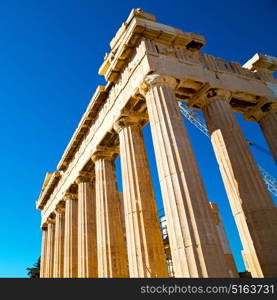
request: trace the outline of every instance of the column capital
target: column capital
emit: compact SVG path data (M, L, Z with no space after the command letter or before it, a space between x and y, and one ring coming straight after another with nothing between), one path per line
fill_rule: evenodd
M65 202L66 201L62 200L56 205L55 212L55 214L61 214L65 212Z
M243 116L245 120L259 122L271 112L277 112L277 99L271 100L273 99L262 98L258 103L258 104L254 106L251 110L245 113L244 114Z
M77 200L78 198L77 194L68 192L65 192L63 196L63 200L65 201L72 200Z
M95 174L91 172L81 171L80 171L78 176L75 181L77 184L87 182L87 183L89 182L93 182L95 178Z
M189 107L193 107L196 104L202 108L203 108L208 105L211 101L218 100L223 100L229 102L231 102L230 101L232 97L232 93L229 91L224 89L214 88L209 85L210 84L205 84L198 93L189 100Z
M103 159L113 160L115 156L115 155L119 154L119 148L117 147L113 147L97 146L97 147L91 158L94 163L97 160L102 158Z
M173 87L171 88L175 89L177 85L177 80L172 76L171 76L164 74L154 73L145 76L143 81L140 86L140 93L144 96L145 96L150 88L151 87L157 86L159 85Z
M47 229L48 225L47 222L43 223L41 226L41 230L43 231L47 231L48 227Z
M51 217L53 218L49 217L47 220L47 224L55 224L55 218Z
M124 109L123 111L122 109L121 115L117 121L115 121L113 128L113 129L118 133L124 128L128 126L137 126L141 127L140 121L148 120L148 115L147 113L133 112L126 109Z

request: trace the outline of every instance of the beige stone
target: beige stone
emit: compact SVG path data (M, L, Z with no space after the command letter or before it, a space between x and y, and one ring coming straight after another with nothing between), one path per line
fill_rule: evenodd
M47 226L43 226L45 227L42 227L42 241L41 252L40 269L40 278L42 278L46 277L46 271L47 253L47 235L48 231L47 230Z
M277 80L272 77L277 65L277 57L257 54L243 66L236 62L230 62L199 51L207 44L204 36L174 28L157 22L155 16L137 8L131 12L110 43L111 51L105 55L104 61L99 70L99 74L104 75L107 81L106 86L98 86L90 101L57 166L57 170L46 174L36 206L41 212L41 227L48 229L43 233L42 250L42 266L41 277L55 276L62 253L59 241L53 245L55 226L48 224L66 193L77 193L82 202L77 203L77 198L66 201L64 241L64 277L96 277L89 270L96 269L96 260L91 257L97 243L98 272L100 277L128 277L126 247L129 257L130 277L163 276L162 268L154 267L161 258L157 229L155 207L140 211L137 207L132 214L133 218L124 234L118 210L118 195L113 164L114 152L106 149L118 148L120 138L114 129L114 124L130 111L138 118L133 128L146 126L149 114L169 230L170 242L166 249L169 254L171 249L176 277L228 277L222 248L210 212L204 188L187 134L175 100L187 101L192 109L201 110L207 95L216 90L228 91L230 98L227 116L234 112L243 114L246 120L258 121L276 160L276 124ZM276 238L272 229L276 225L268 195L256 168L247 154L239 132L239 137L234 138L234 145L225 139L226 147L218 150L224 157L225 185L230 199L235 199L233 207L240 234L244 244L243 252L253 276L268 277L276 272L275 259ZM130 222L130 204L134 205L136 198L143 208L147 197L153 203L150 181L136 174L138 160L143 164L142 153L128 152L132 144L139 145L136 129L129 129L130 135L123 135L128 144L120 143L122 158L125 162L122 166L125 191L124 201ZM94 222L94 209L87 209L87 203L93 203L93 186L84 182L76 184L84 172L96 173L96 217L97 239L92 229ZM165 74L159 78L159 84L152 85L149 74ZM244 162L246 172L236 172L237 161ZM258 206L256 213L248 211L249 199ZM219 110L221 115L210 122L224 121L226 111ZM154 240L145 248L152 227ZM220 133L216 131L212 139L215 144ZM257 256L266 271L260 271L260 262L255 261ZM237 148L243 157L236 159ZM140 260L145 260L144 267L138 266ZM104 158L99 156L99 151L105 152ZM126 175L126 166L131 172ZM234 179L232 173L240 175ZM124 243L124 236L130 242ZM131 238L138 238L131 244ZM127 197L126 186L130 192ZM243 203L236 206L243 198ZM132 160L126 162L127 156ZM261 247L264 251L260 257ZM138 234L138 228L143 230Z
M246 141L236 120L232 113L231 107L228 101L231 97L230 92L219 90L213 90L208 93L203 107L205 118L211 137L212 143L226 190L244 249L248 257L248 263L252 277L273 277L277 275L277 253L275 249L277 245L277 217L274 205Z
M120 141L120 149L123 189L123 194L125 218L125 223L130 277L168 277L165 256L154 195L143 138L140 126L138 122L140 117L138 114L128 113L128 116L122 116L117 122L115 127L118 132Z
M244 64L243 67L247 69L257 73L261 76L263 80L268 81L274 81L273 77L273 73L277 68L277 58L269 55L265 55L258 53L256 53L253 57Z
M49 219L48 222L47 238L46 257L46 266L45 275L44 277L48 278L52 278L53 276L54 258L54 247L55 229L55 220L53 219Z
M58 278L63 278L64 276L64 245L65 223L65 213L64 204L63 202L56 208L55 215L56 215L55 222L55 228L54 249L54 260L53 277Z
M87 173L82 173L77 179L76 181L78 185L78 278L90 278L97 277L97 249L96 226L96 215L95 188L93 182L94 175Z
M276 139L277 133L277 103L269 99L264 98L256 105L250 110L244 114L244 119L251 121L258 122L262 131L271 151L271 152L276 164L277 162L277 137Z
M174 78L157 74L147 76L145 81L146 89L146 100L157 163L158 170L165 211L167 222L169 239L175 276L178 277L228 277L227 271L224 261L224 254L213 222L211 216L209 205L206 194L190 142L179 110L176 101L174 90L176 86L176 82Z
M268 112L259 122L259 124L268 144L276 164L277 164L277 111L275 112Z
M95 163L95 167L96 203L97 240L98 266L98 278L121 277L128 277L127 256L125 246L121 220L120 215L120 205L116 182L115 172L113 158L113 151L108 150L106 151L101 151L94 155L93 159Z
M238 278L239 276L231 250L227 236L226 232L223 225L219 210L217 204L213 202L210 202L210 205L213 218L213 222L215 223L220 241L222 246L225 260L225 264L227 268L229 274L231 278Z
M66 193L64 197L65 203L65 226L64 249L64 278L77 278L78 274L78 215L78 208L77 195L70 193Z

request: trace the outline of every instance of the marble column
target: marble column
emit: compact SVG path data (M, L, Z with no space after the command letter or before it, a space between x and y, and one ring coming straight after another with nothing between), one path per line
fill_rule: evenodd
M95 183L96 189L96 211L97 233L98 272L98 277L102 278L119 277L128 277L127 255L126 252L120 214L120 206L118 193L116 183L114 160L113 156L114 152L109 150L106 150L97 152L92 158L95 163L95 171L96 179Z
M65 226L64 249L64 278L77 278L78 276L78 236L78 206L77 195L70 193L66 193L64 197L65 203Z
M263 180L252 154L233 113L229 101L231 95L228 91L216 90L214 89L209 91L203 101L203 109L207 125L211 136L211 140L219 166L234 217L237 225L244 251L247 255L252 277L277 277L277 220L276 209Z
M229 277L225 264L223 250L218 237L215 226L213 222L207 196L188 136L177 104L174 90L176 83L174 78L157 74L152 74L147 76L141 88L141 92L145 95L149 117L161 188L168 229L169 242L171 251L175 277Z
M84 172L80 172L80 174L76 180L76 182L78 185L78 278L93 278L97 277L97 249L96 226L96 212L95 193L95 189L93 181L94 177L91 173Z
M55 221L52 217L51 219L48 219L47 224L48 222L47 244L47 248L46 246L47 251L46 258L46 272L45 277L48 278L53 278L54 259L54 249L55 231Z
M123 192L127 247L130 277L138 277L142 278L153 277L168 277L164 249L152 184L144 142L139 122L140 116L133 113L126 117L122 117L115 125L115 130L119 133Z
M41 252L40 269L40 278L45 278L46 276L46 266L47 248L47 235L48 231L47 230L47 226L44 225L42 228L42 239Z
M55 212L56 218L55 236L54 257L54 264L53 277L56 278L63 278L64 268L64 246L65 224L65 214L64 203L62 200L56 208Z
M216 226L220 241L221 242L224 254L226 266L231 278L237 278L239 277L235 262L233 257L227 235L223 225L218 207L216 203L212 202L210 202L211 212L212 212L213 220Z
M277 112L275 111L270 111L266 113L265 113L263 117L259 120L259 124L262 131L271 151L271 152L276 164L277 164Z

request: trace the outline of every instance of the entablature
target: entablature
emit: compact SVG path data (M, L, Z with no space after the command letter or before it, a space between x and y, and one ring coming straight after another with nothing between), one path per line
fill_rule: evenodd
M63 155L57 167L58 170L65 170L80 145L82 141L84 136L87 132L91 126L91 125L97 116L99 109L103 104L108 94L106 87L102 86L98 86L92 98L75 131L65 150Z
M41 193L38 200L36 202L36 208L42 210L49 197L55 188L61 176L61 172L57 171L52 173L47 173L45 183L43 186Z
M204 36L193 33L183 31L167 25L157 23L154 18L149 18L145 17L145 13L140 10L133 10L128 18L129 22L124 23L119 30L111 43L111 52L105 55L104 61L99 70L99 75L104 75L106 80L113 82L117 81L121 71L128 62L137 44L143 37L157 42L162 44L180 48L185 48L191 51L198 51L206 44Z

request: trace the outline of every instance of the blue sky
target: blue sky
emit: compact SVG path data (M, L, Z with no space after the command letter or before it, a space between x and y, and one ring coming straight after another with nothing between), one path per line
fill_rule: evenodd
M98 69L103 60L105 52L109 52L109 43L117 30L126 19L132 8L142 7L146 11L155 14L159 22L188 31L206 35L207 45L202 51L232 61L245 62L257 52L277 56L277 28L276 23L277 5L275 0L254 1L188 1L182 0L160 1L122 1L50 0L46 1L10 0L0 0L0 114L1 136L0 159L1 210L0 227L0 277L26 277L26 267L32 266L40 255L41 240L40 223L40 212L35 210L35 202L39 195L41 186L46 172L56 170L56 166L92 95L99 84L105 84L104 78L98 75ZM195 128L186 123L210 201L218 202L239 270L244 270L240 254L241 247L212 149L209 140ZM158 205L161 208L161 199L149 126L144 131ZM247 138L268 149L258 125L243 120L237 117ZM271 157L261 152L254 150L255 160L277 178L276 168Z

